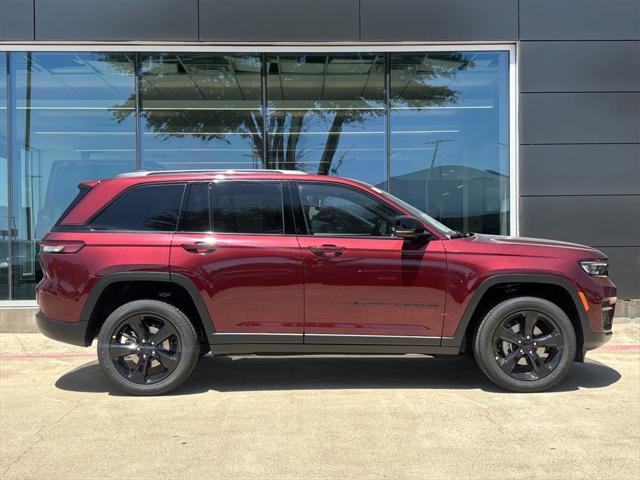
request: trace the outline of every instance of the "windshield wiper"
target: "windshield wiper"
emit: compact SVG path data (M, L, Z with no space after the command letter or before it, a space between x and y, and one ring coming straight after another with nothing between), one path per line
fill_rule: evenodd
M475 235L475 233L471 232L462 232L456 231L456 232L450 235L449 237L450 239L463 238L467 238Z

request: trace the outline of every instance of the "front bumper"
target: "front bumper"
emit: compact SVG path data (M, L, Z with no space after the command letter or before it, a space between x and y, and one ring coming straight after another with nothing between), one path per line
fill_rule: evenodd
M41 333L54 340L74 345L86 347L91 343L87 337L88 329L88 322L84 321L74 322L65 322L51 319L47 317L40 311L36 314L36 324Z
M582 351L577 352L577 359L583 362L587 351L595 349L609 342L612 337L613 317L615 309L615 297L602 298L597 304L591 304L588 314L588 321L586 325L583 324L583 334ZM616 290L613 290L614 295Z
M612 337L612 331L600 332L585 331L584 334L583 350L585 351L592 350L604 345L610 341Z

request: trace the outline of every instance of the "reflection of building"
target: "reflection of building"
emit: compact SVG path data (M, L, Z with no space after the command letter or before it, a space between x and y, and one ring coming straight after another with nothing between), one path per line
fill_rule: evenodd
M460 230L496 233L515 233L588 243L601 248L612 258L613 279L619 284L621 296L640 296L640 225L630 220L640 216L638 77L640 52L636 28L640 15L631 2L593 0L574 10L572 2L537 2L526 0L498 0L493 2L333 0L323 2L279 0L221 2L217 0L138 0L129 4L89 0L35 1L0 0L0 301L31 299L39 273L35 259L38 241L64 209L81 179L107 177L126 170L147 169L278 167L353 177L381 186ZM585 30L581 17L603 19ZM591 68L602 64L628 66L623 70ZM582 220L596 215L597 227ZM602 171L602 158L608 159L606 176Z
M500 226L505 224L504 217L509 211L508 199L509 185L509 177L496 172L457 165L452 165L426 169L394 177L394 189L406 192L405 199L456 230L477 232L488 231L500 231Z

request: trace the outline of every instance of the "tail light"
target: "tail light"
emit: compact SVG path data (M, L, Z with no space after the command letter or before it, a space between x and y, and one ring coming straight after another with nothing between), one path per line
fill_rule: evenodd
M44 254L71 254L76 253L84 247L85 243L81 241L58 241L54 243L42 243L40 246L40 252Z

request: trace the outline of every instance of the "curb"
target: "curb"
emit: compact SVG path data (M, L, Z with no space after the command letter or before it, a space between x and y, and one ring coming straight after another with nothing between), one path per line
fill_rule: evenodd
M0 333L40 333L36 325L35 315L39 309L36 307L6 307L4 308L0 308Z

